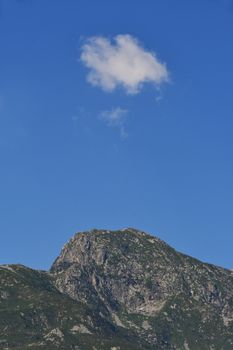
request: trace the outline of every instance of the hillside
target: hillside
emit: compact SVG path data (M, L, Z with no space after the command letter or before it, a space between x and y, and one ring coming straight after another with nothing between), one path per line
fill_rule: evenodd
M18 265L0 265L0 349L83 350L171 349L188 350L227 350L233 349L233 275L231 271L201 262L178 252L159 239L140 231L130 228L117 231L100 230L78 233L65 245L49 272L37 271Z

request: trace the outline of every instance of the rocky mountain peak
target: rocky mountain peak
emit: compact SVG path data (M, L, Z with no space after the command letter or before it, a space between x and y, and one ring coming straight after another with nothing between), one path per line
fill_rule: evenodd
M51 272L57 276L57 286L59 290L75 299L90 303L95 303L96 295L100 300L104 300L108 310L117 310L122 304L134 312L154 313L162 304L166 294L170 293L176 282L176 278L177 274L176 270L180 262L176 252L162 241L157 238L138 230L130 228L117 231L101 230L94 229L90 231L77 233L64 247L60 255L51 268ZM151 276L152 271L156 272Z
M37 349L40 343L40 349L79 350L129 350L144 349L193 350L200 349L227 350L233 348L233 275L231 271L201 262L196 259L180 253L158 238L133 228L126 228L117 231L95 229L75 234L64 247L48 273L28 269L22 266L5 266L0 269L2 281L0 285L0 304L4 314L0 318L0 330L4 336L4 349L12 349L6 344L11 343L14 349L31 348ZM11 339L24 339L24 346L17 348ZM3 321L8 317L12 319L12 329ZM17 337L14 336L16 323L20 325ZM26 348L27 338L31 340ZM41 339L37 345L36 339Z
M159 239L136 229L128 228L119 231L99 230L94 230L78 233L66 244L61 253L51 268L51 272L57 276L57 286L59 290L75 299L90 303L95 303L95 297L105 300L108 309L119 309L122 305L132 312L143 313L150 315L155 314L165 301L174 294L183 292L189 296L197 294L199 299L203 298L202 293L203 289L208 289L214 273L213 268L209 265L204 265L196 260L177 252ZM200 269L201 279L197 278Z
M157 250L159 250L161 245L166 246L166 244L159 239L142 231L131 228L125 228L123 229L114 231L93 229L89 231L81 232L76 233L63 248L60 255L52 266L51 271L54 272L58 272L75 263L85 264L85 261L94 262L100 266L104 261L116 254L118 257L125 256L127 252L132 255L138 254L142 253L145 254L144 247L146 241L149 249L149 245L155 251L155 245L158 245Z

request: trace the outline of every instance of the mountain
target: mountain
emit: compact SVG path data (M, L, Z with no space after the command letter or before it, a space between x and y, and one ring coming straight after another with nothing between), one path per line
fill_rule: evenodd
M0 350L7 350L125 350L161 350L165 349L190 350L233 350L233 273L229 270L204 263L176 251L160 239L137 230L129 228L120 231L99 230L77 233L64 247L49 272L32 270L21 265L0 265Z

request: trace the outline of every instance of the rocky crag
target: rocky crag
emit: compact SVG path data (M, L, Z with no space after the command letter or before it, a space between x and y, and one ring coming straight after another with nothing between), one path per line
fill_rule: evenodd
M204 263L176 251L160 239L137 230L129 228L117 231L100 230L78 233L65 245L49 272L37 271L18 265L0 265L0 350L40 350L157 350L170 349L185 350L233 350L233 273L228 270Z

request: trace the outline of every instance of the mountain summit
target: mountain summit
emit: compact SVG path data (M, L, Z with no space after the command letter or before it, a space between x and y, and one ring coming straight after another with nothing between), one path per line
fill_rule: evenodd
M64 247L49 272L37 271L18 265L0 265L0 349L82 350L144 350L148 349L207 350L233 350L233 275L231 271L201 262L178 252L161 240L136 229L129 228L118 231L99 230L77 233Z

